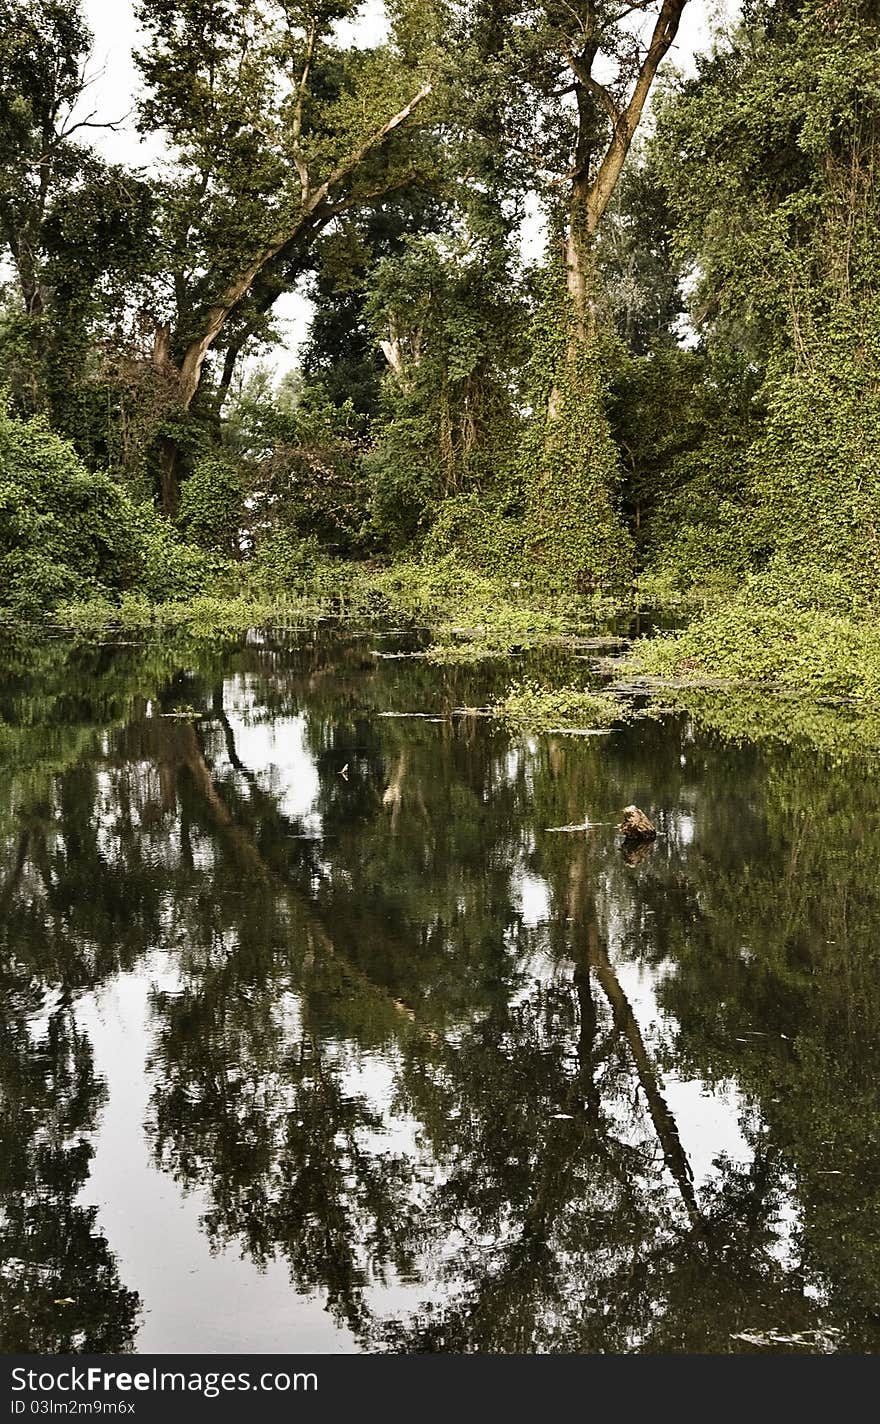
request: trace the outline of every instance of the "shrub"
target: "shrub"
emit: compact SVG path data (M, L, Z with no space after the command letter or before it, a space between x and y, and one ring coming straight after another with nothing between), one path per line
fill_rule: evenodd
M108 475L87 470L69 444L53 433L42 418L25 421L15 419L0 406L0 610L14 617L32 618L50 612L64 601L98 598L116 601L127 590L143 592L152 597L188 597L204 587L221 565L181 541L173 528L148 504L136 504Z
M485 573L509 573L521 567L523 535L520 521L507 517L494 507L487 507L488 497L472 494L449 497L440 506L436 519L424 543L422 557L427 563L452 555L468 566Z
M626 717L629 711L622 703L605 694L572 687L549 689L529 681L512 684L505 695L491 709L493 716L511 728L523 732L555 731L603 728Z
M137 509L108 476L87 472L70 445L54 435L43 420L20 421L0 408L0 605L12 613L29 615L53 607L59 599L77 592L120 590L137 582L142 572L143 562Z
M241 532L246 519L246 483L240 466L223 456L213 455L199 459L190 477L183 483L177 522L187 539L204 550L234 556L239 552Z

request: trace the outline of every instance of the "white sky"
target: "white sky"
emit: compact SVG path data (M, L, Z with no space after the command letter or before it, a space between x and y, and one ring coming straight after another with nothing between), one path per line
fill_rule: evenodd
M84 0L84 9L94 36L93 68L98 72L88 95L88 110L96 110L99 120L117 120L132 111L138 78L132 60L132 52L138 43L139 33L133 14L134 0ZM684 13L676 44L670 56L676 67L692 72L694 54L708 48L713 24L736 6L739 0L691 0ZM270 359L280 374L295 364L299 348L305 338L312 308L307 298L297 291L276 302L275 315L282 339ZM107 160L139 166L154 163L162 157L161 143L154 139L144 144L135 133L133 117L116 132L100 132L93 141ZM343 22L339 28L340 38L366 47L381 40L386 29L383 0L366 0L357 23ZM523 251L527 261L537 258L543 245L542 225L536 211L526 221L523 234Z

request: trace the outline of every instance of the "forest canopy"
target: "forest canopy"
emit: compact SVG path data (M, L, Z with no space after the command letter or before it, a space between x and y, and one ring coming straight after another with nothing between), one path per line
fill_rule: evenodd
M0 0L0 238L4 254L0 336L0 609L46 615L74 596L186 598L196 589L259 580L276 591L320 561L448 564L540 596L693 601L707 609L687 656L723 670L747 606L862 620L879 598L880 254L877 183L880 106L880 13L874 0L746 0L685 68L677 46L680 20L702 0L540 0L393 0L380 42L350 42L360 9L352 0L138 0L136 126L165 156L148 167L107 162L87 93L92 39L80 8L66 0ZM310 297L312 316L296 365L277 379L278 302L293 291Z

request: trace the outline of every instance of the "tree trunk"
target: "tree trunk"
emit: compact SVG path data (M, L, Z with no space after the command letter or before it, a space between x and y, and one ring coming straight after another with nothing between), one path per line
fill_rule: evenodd
M416 109L432 93L432 83L426 82L414 95L412 99L370 136L313 189L307 181L303 184L302 210L290 225L270 236L261 249L254 253L209 306L203 309L199 334L188 340L178 364L170 356L175 344L167 326L157 324L152 362L175 382L178 408L183 412L189 412L199 390L206 360L228 320L252 291L254 285L276 261L295 248L296 244L311 239L340 213L406 184L396 181L355 199L331 200L331 190L351 177L369 154L381 146L387 137L408 120ZM159 490L161 506L166 515L174 515L179 503L179 449L172 436L165 434L159 440ZM234 359L228 369L230 378Z
M644 841L653 841L657 834L655 827L642 810L634 805L629 805L622 811L622 818L619 828L625 840L633 842Z
M596 227L594 207L590 202L591 186L586 176L580 174L572 182L569 205L568 228L565 245L566 283L573 315L573 339L582 347L595 332L596 322L596 280L594 246Z
M594 46L579 57L568 51L566 57L575 79L574 88L578 111L578 130L575 148L575 168L571 181L565 249L566 286L569 300L571 329L561 361L561 369L549 396L547 413L550 424L558 418L563 404L560 385L575 374L577 356L585 351L596 330L596 280L594 244L598 229L618 182L657 70L675 37L687 0L664 0L656 18L651 40L637 73L628 103L622 108L611 92L591 75L598 48ZM598 169L593 169L595 105L603 109L613 123L611 137Z
M587 350L597 331L596 307L597 289L594 245L596 226L594 206L591 202L591 186L586 176L578 175L571 183L567 228L564 243L565 276L568 301L569 329L548 402L548 420L552 425L561 413L564 386L575 381L579 359Z
M179 446L172 436L162 435L158 443L159 475L159 494L161 511L170 519L175 518L179 508Z

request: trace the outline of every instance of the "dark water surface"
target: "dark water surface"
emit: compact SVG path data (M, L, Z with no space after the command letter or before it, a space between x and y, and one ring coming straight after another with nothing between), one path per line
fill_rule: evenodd
M487 719L453 714L508 685L513 664L462 670L374 656L411 645L403 634L328 630L211 651L9 646L0 655L0 1342L4 1351L603 1351L878 1350L880 1335L880 799L871 768L784 746L735 745L679 716L633 722L606 735L513 737ZM627 864L610 825L629 801L644 807L663 833L649 855ZM552 830L588 819L601 823L588 833Z

